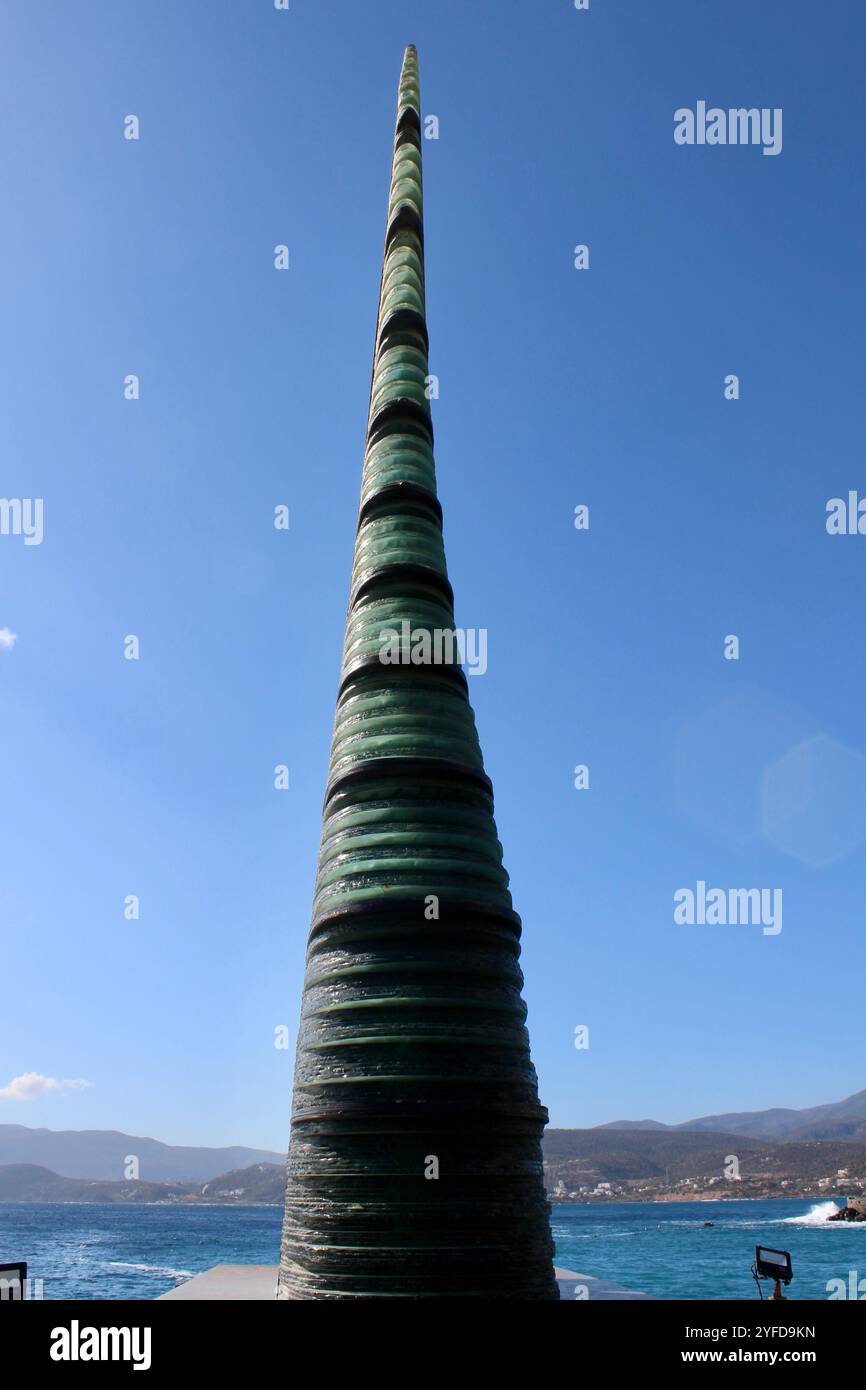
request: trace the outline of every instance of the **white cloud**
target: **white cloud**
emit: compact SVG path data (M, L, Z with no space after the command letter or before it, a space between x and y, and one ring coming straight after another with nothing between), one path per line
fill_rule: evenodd
M7 1086L0 1088L0 1100L23 1101L33 1100L51 1091L62 1090L79 1090L92 1086L91 1082L81 1079L60 1080L56 1078L47 1077L35 1072L31 1072L15 1077Z
M12 632L7 626L0 629L0 650L11 650L14 646L17 640L17 634Z

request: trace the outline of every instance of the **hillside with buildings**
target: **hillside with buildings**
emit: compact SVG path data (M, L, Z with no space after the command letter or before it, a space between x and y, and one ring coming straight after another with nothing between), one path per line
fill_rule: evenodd
M547 1191L558 1201L687 1199L701 1197L843 1196L860 1194L866 1187L866 1144L823 1140L775 1143L731 1133L596 1129L588 1130L548 1130L543 1143Z
M866 1189L866 1144L829 1141L812 1141L778 1144L733 1134L644 1130L551 1130L544 1138L544 1181L550 1199L563 1202L682 1200L705 1198L857 1196ZM0 1203L70 1203L280 1205L286 1180L284 1163L259 1162L216 1175L206 1181L111 1180L64 1176L39 1164L0 1164Z

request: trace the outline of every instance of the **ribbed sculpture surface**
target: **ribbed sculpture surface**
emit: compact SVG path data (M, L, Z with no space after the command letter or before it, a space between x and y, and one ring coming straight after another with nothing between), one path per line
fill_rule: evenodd
M401 77L358 529L298 1042L278 1296L303 1300L387 1297L557 1299L540 1144L547 1113L539 1103L520 990L519 919L513 911L465 678L456 652L437 664L382 663L382 631L453 632L453 595L446 573L427 383L419 82L415 49L406 50Z

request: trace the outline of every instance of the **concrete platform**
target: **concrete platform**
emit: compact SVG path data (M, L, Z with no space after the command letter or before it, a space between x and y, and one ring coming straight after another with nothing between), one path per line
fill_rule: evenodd
M221 1264L159 1296L159 1300L185 1300L196 1301L219 1300L235 1301L242 1300L276 1301L278 1266Z
M244 1300L275 1301L277 1266L223 1264L215 1267L160 1296L160 1300L178 1300L201 1301L214 1300L231 1301ZM629 1290L604 1280L557 1268L555 1272L562 1300L625 1300L646 1299L652 1296Z
M557 1267L555 1271L562 1301L579 1299L588 1301L611 1300L644 1300L655 1301L652 1295L630 1290L609 1281L568 1271Z

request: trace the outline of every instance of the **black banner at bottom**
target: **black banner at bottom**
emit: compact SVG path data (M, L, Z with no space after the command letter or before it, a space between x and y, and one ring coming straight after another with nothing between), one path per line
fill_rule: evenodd
M809 1366L825 1375L854 1362L866 1328L863 1311L840 1302L775 1302L573 1301L571 1305L358 1299L353 1309L257 1301L157 1302L22 1302L2 1305L0 1333L4 1364L59 1376L99 1376L101 1367L142 1376L188 1372L239 1375L269 1385L277 1373L290 1377L312 1358L303 1375L319 1369L330 1379L343 1364L355 1374L379 1372L389 1379L415 1374L428 1381L439 1365L452 1374L474 1365L487 1375L503 1364L514 1378L513 1356L519 1351L525 1375L534 1362L533 1380L602 1358L604 1373L657 1371L710 1365L779 1368Z

